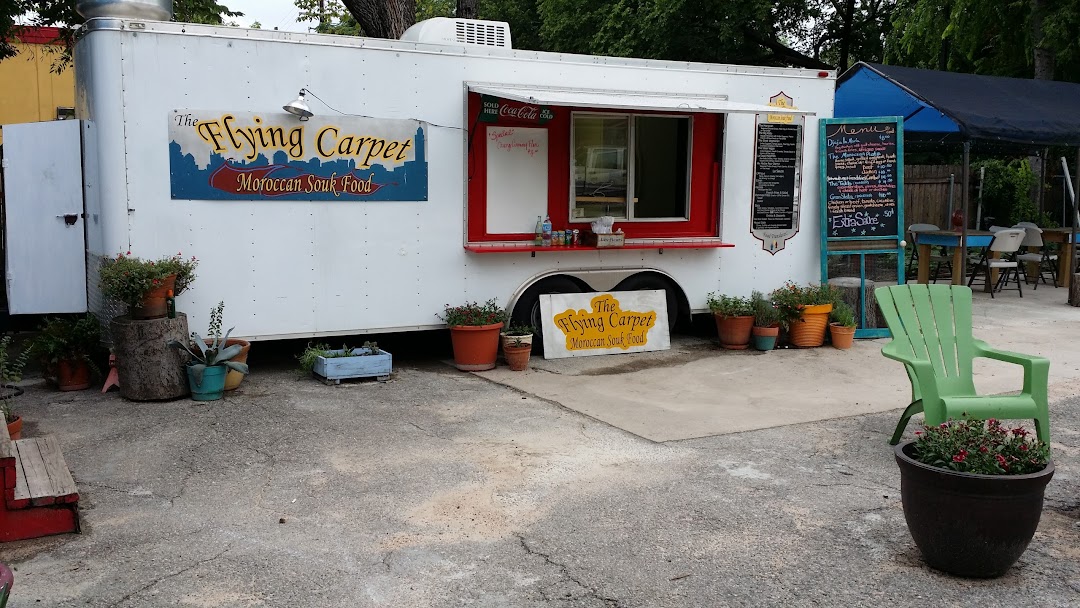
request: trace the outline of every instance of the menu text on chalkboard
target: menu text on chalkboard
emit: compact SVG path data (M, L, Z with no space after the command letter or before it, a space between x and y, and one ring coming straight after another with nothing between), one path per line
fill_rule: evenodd
M896 122L863 122L850 124L840 123L823 124L823 146L825 226L826 236L830 238L895 237L898 233L898 196L900 179L898 157L898 130Z
M763 242L763 249L773 254L784 248L785 241L797 233L799 226L799 197L801 189L802 124L781 124L760 122L757 126L755 151L751 229L752 234Z

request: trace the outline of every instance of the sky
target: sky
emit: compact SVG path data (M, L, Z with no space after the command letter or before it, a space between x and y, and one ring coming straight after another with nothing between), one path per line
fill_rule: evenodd
M280 30L306 32L309 26L313 26L314 22L297 23L298 10L292 0L218 0L232 10L243 12L245 16L235 19L242 26L246 27L256 20L266 29L272 29L276 28Z

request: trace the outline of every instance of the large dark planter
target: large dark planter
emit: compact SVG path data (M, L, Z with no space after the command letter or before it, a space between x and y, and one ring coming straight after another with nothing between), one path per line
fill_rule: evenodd
M955 472L926 465L912 458L914 441L895 446L895 457L901 472L901 494L905 518L914 541L931 567L959 576L985 578L1002 576L1023 554L1036 531L1042 510L1044 489L1054 474L1053 462L1040 472L1024 475L986 475Z

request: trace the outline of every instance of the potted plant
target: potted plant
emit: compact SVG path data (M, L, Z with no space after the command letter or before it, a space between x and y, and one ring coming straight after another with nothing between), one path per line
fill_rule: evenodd
M916 440L895 446L895 458L901 472L901 494L904 513L912 537L930 566L959 576L976 577L993 577L1002 575L1019 559L1035 533L1041 514L1045 487L1054 474L1049 447L1022 428L1007 429L995 420L964 419L922 429Z
M778 310L781 318L781 325L787 328L790 343L797 347L817 347L823 345L829 318L834 303L838 298L835 288L825 284L809 284L804 287L789 281L771 293L770 299Z
M780 327L780 317L779 313L772 303L766 299L760 291L753 291L751 297L751 308L753 312L754 322L752 329L752 338L755 348L762 351L769 351L775 349Z
M97 319L92 315L77 318L47 318L41 327L38 336L30 343L29 354L41 363L48 377L55 381L60 391L82 390L89 387L91 370L98 373L93 357L100 351L100 327Z
M106 258L99 270L99 287L103 295L117 300L127 305L133 319L151 319L164 317L168 314L167 299L170 294L174 297L178 296L188 288L195 277L194 271L198 263L196 258L183 259L179 254L162 258L156 261L143 260L128 253Z
M481 305L473 301L459 306L446 305L443 314L439 316L450 328L454 354L455 366L461 371L480 371L495 368L499 343L499 336L507 315L494 298Z
M532 345L532 340L535 329L530 325L508 325L507 329L501 333L502 348L507 362L512 371L525 371L528 367Z
M14 384L20 381L22 372L28 357L28 351L24 351L18 355L14 354L11 348L12 336L3 336L0 340L0 409L10 437L14 440L21 438L22 418L14 413L12 404L15 398L23 394L23 390Z
M215 340L220 337L224 304L221 300L211 311L208 330L208 336L204 340L208 346ZM250 348L250 342L239 338L229 338L225 343L226 347L237 345L241 345L241 350L231 361L246 365ZM227 372L224 390L228 391L235 390L239 386L246 374L231 369Z
M212 340L205 340L193 331L189 345L170 339L168 346L185 351L192 357L186 368L192 399L199 401L208 401L222 399L227 372L231 370L244 374L248 374L248 365L233 360L243 348L237 344L227 345L232 329L229 329L223 339L216 337Z
M831 342L834 347L840 349L850 349L852 346L857 325L854 310L846 303L842 301L838 301L831 312L829 318L830 322L829 329Z
M749 346L754 319L750 298L722 295L718 295L714 292L707 295L707 303L714 316L719 337L720 346L725 349L742 350Z
M392 372L392 355L388 352L380 349L376 342L364 342L360 348L353 348L343 345L341 349L333 349L325 344L308 344L302 354L297 357L301 371L306 376L313 374L323 379L325 383L340 384L341 380L358 378L373 377L382 381L388 380Z

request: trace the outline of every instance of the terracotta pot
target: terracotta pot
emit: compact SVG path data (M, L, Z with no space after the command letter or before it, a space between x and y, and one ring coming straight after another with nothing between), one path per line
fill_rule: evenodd
M775 349L780 330L779 326L764 327L754 326L751 333L753 342L755 349L762 351L770 351Z
M162 280L162 284L145 295L140 306L133 307L131 310L131 315L133 319L152 319L167 317L167 302L166 304L167 293L174 290L175 285L176 275L170 275Z
M791 323L789 330L789 338L792 345L798 347L819 347L823 345L828 322L829 314L832 310L832 304L807 306L802 309L800 319Z
M847 349L852 348L856 327L846 327L842 325L831 323L829 327L831 343L836 349Z
M450 328L454 354L455 366L461 371L480 371L493 369L496 364L499 342L499 334L504 324L499 323L481 326L454 326Z
M229 338L226 342L226 347L238 344L242 346L241 352L230 360L239 363L246 364L250 348L250 343L246 340L235 338ZM235 390L239 386L245 375L237 371L229 369L226 378L224 391L228 391ZM206 339L205 341L208 346L212 344L213 340Z
M961 576L985 578L1003 575L1023 554L1035 533L1041 516L1045 487L1055 472L1052 461L1040 472L1020 475L989 475L957 472L930 466L914 459L914 441L896 446L894 454L901 473L901 498L906 521L912 537L930 567Z
M9 435L12 440L17 440L21 438L21 432L23 425L23 419L18 415L13 422L7 423L7 430Z
M525 371L528 367L531 352L532 344L524 344L519 346L507 345L503 346L504 355L509 366L512 371Z
M749 347L754 318L753 316L722 316L714 314L716 324L719 337L720 346L725 349L743 350Z
M83 390L90 387L90 370L87 361L82 359L75 360L59 360L56 366L56 376L58 387L60 391L70 391Z

